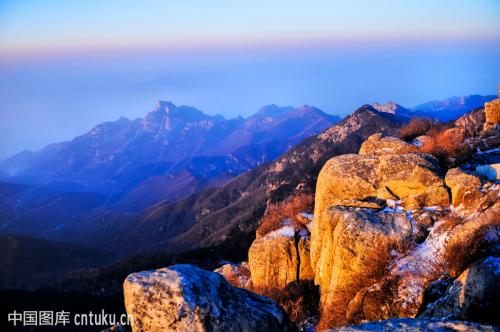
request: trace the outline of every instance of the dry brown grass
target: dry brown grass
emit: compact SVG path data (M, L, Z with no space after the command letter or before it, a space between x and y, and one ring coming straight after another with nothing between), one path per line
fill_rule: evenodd
M436 130L442 128L442 125L438 121L424 118L415 118L411 120L407 124L399 129L399 135L403 140L408 141L413 141L416 137L420 136L425 135L432 130Z
M233 274L225 274L223 275L227 282L228 281L232 286L237 287L241 287L240 284L239 279L239 275Z
M226 280L227 281L234 286L240 288L240 287L245 288L247 288L245 286L240 279L241 278L250 279L250 272L247 268L240 267L239 270L235 270L231 271L234 273L224 273L223 275Z
M440 131L432 131L427 134L429 137L419 149L420 152L430 154L437 158L442 166L446 168L452 168L470 159L475 151L475 147L467 143L464 134L459 130L442 130Z
M466 140L465 133L460 130L447 130L452 128L447 124L442 124L435 120L420 118L414 118L406 125L399 130L399 136L406 141L411 141L417 137L424 135L428 138L419 149L420 152L426 153L435 156L443 167L448 168L455 167L471 158L475 150L475 146Z
M365 255L370 255L369 260L373 269L367 273L360 272L358 276L353 276L345 286L331 294L331 299L321 309L320 320L317 327L317 331L321 331L340 326L360 322L368 318L377 317L381 304L387 302L393 292L388 289L394 285L388 281L384 281L382 285L383 287L382 292L378 292L368 300L364 302L363 310L354 312L354 317L347 317L347 310L351 302L358 293L362 292L372 285L383 280L388 273L389 264L394 258L391 254L392 248L381 248ZM374 312L370 312L370 308L374 308Z
M283 224L284 220L288 219L293 227L298 230L301 226L297 219L297 215L301 212L312 212L314 208L314 194L302 194L294 197L290 200L270 205L265 214L257 231L257 236L262 236L280 228L284 226Z
M276 301L283 309L294 323L298 324L304 321L306 318L318 316L319 310L319 288L311 281L301 281L300 283L294 282L290 283L285 289L253 289L254 292L268 297Z
M317 331L323 331L332 328L348 324L346 313L347 308L357 292L362 289L364 285L356 280L353 280L347 289L337 290L334 294L330 294L333 300L329 303L326 303L321 309L320 319L317 326Z
M448 246L446 249L444 257L450 268L450 275L455 278L459 276L470 264L479 259L488 256L491 248L491 243L485 239L487 239L487 234L491 232L493 234L499 234L500 230L500 226L496 225L486 225L474 233L473 238L466 241L456 241Z
M439 216L437 220L442 222L438 223L440 224L434 226L434 232L438 234L440 234L448 231L465 222L464 218L459 214L455 212L451 212L443 211Z

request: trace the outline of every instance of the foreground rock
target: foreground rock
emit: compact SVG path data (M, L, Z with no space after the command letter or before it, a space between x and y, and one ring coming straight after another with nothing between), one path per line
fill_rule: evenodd
M500 306L500 258L496 257L489 257L474 263L457 278L449 288L444 296L436 302L430 305L423 316L432 317L447 317L451 319L461 319L478 321L499 322L498 313Z
M455 120L454 124L456 127L463 128L468 134L468 136L473 136L477 133L481 132L483 128L485 121L485 116L484 109L479 108L464 115L456 120Z
M414 145L403 141L398 138L394 137L384 137L380 132L369 137L361 146L359 152L360 155L371 155L396 154L413 152L417 152L417 147Z
M206 271L190 265L178 265L157 270L140 272L129 275L124 282L124 294L127 313L133 316L132 325L133 331L288 331L293 329L282 309L273 301L265 297L259 296L243 289L233 287L218 273Z
M444 219L437 222L424 242L414 247L403 256L394 260L387 274L371 285L367 285L350 301L346 319L351 322L371 321L396 317L416 317L421 309L426 288L431 282L450 272L452 268L451 260L457 260L472 253L474 247L481 246L481 241L488 242L487 238L477 237L489 228L494 229L500 225L500 203L498 199L498 191L492 192L496 197L492 203L489 199L481 203L481 209L464 223L457 222L453 219Z
M500 163L496 163L498 164L481 165L477 167L476 168L476 173L481 176L485 178L489 181L493 181L500 180Z
M315 275L315 283L320 286L321 304L321 326L331 327L398 317L414 318L424 310L424 295L430 284L446 276L458 277L471 261L485 256L483 249L492 243L499 243L497 236L492 241L491 232L498 232L500 224L499 184L488 182L483 184L478 173L466 172L457 168L450 170L446 176L446 187L442 177L443 174L434 157L425 154L413 153L392 154L383 150L382 136L373 136L361 151L367 155L343 155L330 159L320 172L317 183L313 226L311 237L311 260ZM474 297L458 305L458 312L466 312L467 305L477 304L487 288L493 289L493 281L478 276L472 279L485 285L475 286ZM466 319L472 316L454 314L454 307L445 306L436 316ZM464 128L448 131L462 135ZM450 207L449 187L454 207ZM396 139L389 144L400 144ZM454 297L450 293L448 302Z
M334 323L338 325L348 322L345 318L349 303L363 287L386 272L388 263L397 256L405 253L412 240L412 226L405 213L375 213L371 210L339 207L332 207L323 212L321 219L316 220L313 225L311 248L311 258L315 273L315 283L321 287L321 301L324 311L334 310L337 318Z
M341 327L327 331L346 332L380 331L389 332L452 332L452 331L463 332L467 331L472 332L491 332L498 331L498 327L495 326L464 321L460 321L429 319L392 319L388 320L367 323L359 325Z
M500 122L500 99L495 99L490 102L486 102L484 107L485 119L484 130L487 130L493 127L496 127ZM499 84L499 97L500 95L500 82Z
M330 206L335 205L371 207L378 201L388 199L402 200L402 204L407 207L444 206L449 206L449 195L440 176L441 171L435 158L431 156L423 154L407 153L409 154L390 154L378 156L369 156L349 154L332 158L325 165L320 172L317 184L315 207L315 215L318 216Z
M286 226L257 239L252 244L249 250L248 256L253 286L256 290L263 289L283 289L290 283L299 280L313 280L314 276L310 260L310 241L309 236L303 232L297 232L291 227Z
M449 170L446 175L445 180L446 185L450 188L451 192L451 197L453 206L457 207L462 204L466 207L472 207L473 202L477 201L480 196L480 191L481 183L480 179L476 176L472 174L467 173L459 168L455 168Z

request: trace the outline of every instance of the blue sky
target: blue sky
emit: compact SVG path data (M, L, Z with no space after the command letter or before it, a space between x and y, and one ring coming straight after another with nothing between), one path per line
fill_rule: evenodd
M475 93L494 94L500 75L500 1L259 1L117 1L113 0L61 1L18 1L2 0L0 4L0 158L24 149L37 149L51 142L69 139L84 132L99 122L115 119L122 115L132 118L143 116L158 99L193 105L208 113L220 113L226 116L249 115L265 104L295 105L312 104L330 113L347 113L364 103L392 100L411 106L428 100Z
M1 5L0 36L3 50L13 52L50 50L55 51L66 51L71 48L127 47L131 44L153 47L163 43L179 46L219 43L223 44L270 41L289 41L314 38L321 40L357 39L362 40L396 38L437 39L497 38L500 30L500 3L495 0L440 0L430 1L404 0L304 1L266 0L240 1L220 0L206 1L194 0L172 1L82 0L69 1L63 0L38 1L34 0L17 1L13 0L3 0Z

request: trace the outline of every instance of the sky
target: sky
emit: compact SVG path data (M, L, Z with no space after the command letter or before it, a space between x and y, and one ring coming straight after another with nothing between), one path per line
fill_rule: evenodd
M177 104L192 105L209 114L222 114L227 117L248 116L266 104L291 105L311 104L333 114L347 114L363 104L393 100L410 107L426 101L459 95L496 93L500 74L500 0L379 1L375 0L331 1L262 1L200 1L122 1L114 0L34 1L0 0L0 159L25 149L37 150L50 143L70 139L85 132L100 122L114 120L122 116L133 118L142 117L153 108L156 100L169 100Z

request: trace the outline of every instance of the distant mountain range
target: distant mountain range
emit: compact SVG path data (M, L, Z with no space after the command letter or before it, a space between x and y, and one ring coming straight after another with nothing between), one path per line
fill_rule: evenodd
M413 108L406 108L392 101L385 104L375 103L371 106L380 111L395 114L395 115L409 119L415 117L433 118L442 122L447 122L456 119L470 111L482 107L486 101L487 102L498 97L494 95L485 96L477 95L469 95L471 96L452 97L439 101L431 101L417 106Z
M438 101L436 100L425 103L412 108L412 111L418 112L437 119L444 122L454 120L468 112L483 106L485 103L497 98L497 95L490 95L486 96L478 95L471 95L469 96L453 97Z
M127 193L116 206L127 209L138 209L162 200L173 200L210 186L219 186L229 179L261 164L272 160L300 141L338 122L340 118L329 115L314 107L302 106L297 108L272 105L264 107L256 114L245 119L241 117L228 120L219 115L210 116L192 107L176 105L160 101L154 109L144 117L132 121L125 118L100 124L87 133L70 141L50 145L37 152L22 152L0 163L0 170L9 182L33 185L43 185L55 190L97 192L109 194Z

